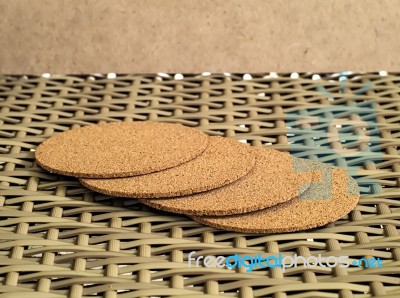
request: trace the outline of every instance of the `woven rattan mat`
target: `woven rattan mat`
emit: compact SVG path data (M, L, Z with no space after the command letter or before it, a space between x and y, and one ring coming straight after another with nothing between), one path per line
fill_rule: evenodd
M0 297L236 297L318 297L333 298L400 297L400 237L398 229L400 222L400 160L398 152L400 141L400 76L396 74L376 73L372 74L236 74L214 75L205 73L197 75L147 75L35 76L0 76L0 209L0 293ZM76 179L51 174L40 169L34 161L34 147L54 133L64 131L74 126L125 120L150 120L180 123L202 129L209 134L230 137L255 146L269 146L302 157L348 167L359 184L363 195L357 209L341 220L322 228L296 233L261 235L226 232L201 225L186 217L155 211L132 200L120 200L94 193L81 186ZM376 257L383 260L383 268L348 267L282 268L259 268L247 273L244 267L232 269L222 268L188 267L187 257L191 250L206 256L248 255L290 255L315 256L319 254L336 256L345 255L355 259Z

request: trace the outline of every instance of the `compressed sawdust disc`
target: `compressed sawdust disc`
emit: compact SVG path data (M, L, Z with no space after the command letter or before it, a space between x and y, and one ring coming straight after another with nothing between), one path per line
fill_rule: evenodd
M150 174L124 178L102 179L90 179L84 178L80 180L83 185L93 190L104 194L124 197L147 198L173 197L191 194L214 189L233 182L244 176L252 169L255 164L255 157L249 147L235 140L219 137L210 137L207 149L200 155L188 162L172 168Z
M192 216L193 219L201 223L218 228L231 231L258 233L277 233L299 231L322 226L335 221L343 217L356 207L360 197L357 183L345 170L337 168L333 169L325 165L323 171L321 182L312 182L310 188L303 193L300 197L294 199L272 207L254 212L239 215L216 217L206 217Z
M199 130L176 124L142 121L144 122L116 122L84 127L67 131L53 136L38 146L35 155L38 164L45 169L55 173L77 177L96 178L105 178L124 177L155 172L176 166L193 159L202 153L207 148L209 137Z
M300 171L301 166L298 166L300 159L294 158L287 154L275 150L251 147L251 149L256 158L256 163L253 169L244 177L230 184L210 191L184 196L173 198L151 199L139 199L140 202L157 209L179 213L195 215L225 215L236 214L253 211L266 208L291 199L301 194L307 187L307 182L312 181L312 175L311 166Z

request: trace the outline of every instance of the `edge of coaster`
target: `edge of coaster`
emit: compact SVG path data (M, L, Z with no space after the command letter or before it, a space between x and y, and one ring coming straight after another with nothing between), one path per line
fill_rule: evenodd
M346 176L345 195L349 197L356 197L354 198L350 198L347 206L340 212L339 212L334 216L329 218L321 217L320 220L306 225L293 225L285 228L284 226L279 228L275 227L269 228L253 228L233 227L226 224L221 224L212 222L212 218L224 218L231 221L242 216L251 216L255 214L261 216L268 216L268 212L279 212L279 210L290 208L293 204L296 204L303 199L307 199L308 193L315 191L316 186L311 186L307 191L300 196L289 201L261 210L242 214L227 216L199 216L187 215L192 219L202 224L216 228L235 232L252 233L262 234L263 233L280 233L302 231L324 226L325 225L336 221L351 212L357 205L360 198L359 188L357 182L346 171L345 176ZM339 171L344 169L335 168ZM254 219L248 218L248 220L256 220ZM335 180L333 183L339 181ZM341 200L340 198L335 200ZM293 220L292 216L291 220Z
M276 150L263 148L252 147L259 159L254 167L248 174L234 182L222 187L209 191L186 196L169 198L138 199L141 203L160 210L189 215L209 216L228 215L239 214L264 209L289 200L303 193L315 178L315 163L304 162L303 160L289 155ZM257 197L252 190L256 187L253 183L262 183L257 186L266 185L264 190L257 190L262 192L272 188L276 182L276 175L282 175L278 167L268 167L267 159L274 160L276 164L282 167L285 163L290 163L290 170L285 174L292 174L290 182L296 181L295 186L291 188L289 193L282 195L278 198L271 194L266 195L264 199L256 202ZM239 196L238 190L233 187L239 187L247 190L248 196L243 194L237 205L232 201L228 208L223 204L227 201L225 197ZM200 208L195 202L208 201ZM306 169L299 172L300 167L305 165ZM280 184L288 177L281 177ZM281 158L286 159L286 162L279 163ZM254 171L259 171L258 174L253 175ZM257 163L261 160L258 166L261 168L257 168ZM293 164L299 164L295 168ZM264 175L268 172L268 176Z

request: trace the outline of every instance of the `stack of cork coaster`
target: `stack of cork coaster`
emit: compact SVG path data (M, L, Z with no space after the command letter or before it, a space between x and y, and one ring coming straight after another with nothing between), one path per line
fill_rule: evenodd
M51 172L77 177L83 185L90 189L104 194L127 198L134 198L147 205L161 210L184 214L201 223L218 228L233 231L261 233L272 233L296 231L322 226L339 219L355 208L359 198L358 186L345 170L314 161L294 157L289 154L271 149L252 147L228 138L209 136L199 130L178 124L151 122L122 122L108 123L78 128L53 136L38 146L35 154L37 162L41 167Z

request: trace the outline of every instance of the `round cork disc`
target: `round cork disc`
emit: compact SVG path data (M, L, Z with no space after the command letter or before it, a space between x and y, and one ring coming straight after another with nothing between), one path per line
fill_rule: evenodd
M153 122L116 122L84 127L67 131L50 138L38 146L35 155L38 164L45 169L56 173L78 177L97 178L103 178L124 177L150 173L176 166L191 160L202 153L207 147L209 137L201 131L178 124L173 124Z
M247 174L252 169L255 164L255 157L249 147L237 141L231 139L219 137L210 137L207 149L200 155L194 159L188 162L172 168L150 174L124 178L102 179L80 179L81 183L88 188L104 194L124 197L147 198L173 197L201 192L217 188L235 181Z
M284 202L297 196L305 190L304 182L311 181L313 172L304 173L306 169L301 173L292 165L297 163L299 159L295 159L289 155L275 150L251 147L252 152L256 157L256 163L253 169L244 177L228 185L206 192L173 198L153 199L139 199L142 203L161 210L194 215L225 215L236 214L258 210Z
M353 178L349 177L346 171L342 169L330 169L325 168L322 172L326 172L322 176L322 182L313 182L309 189L299 197L284 203L262 210L245 214L219 217L201 217L193 216L192 218L201 223L218 228L231 231L259 233L276 233L298 231L318 227L336 221L347 214L356 207L359 199L359 192L357 183Z

